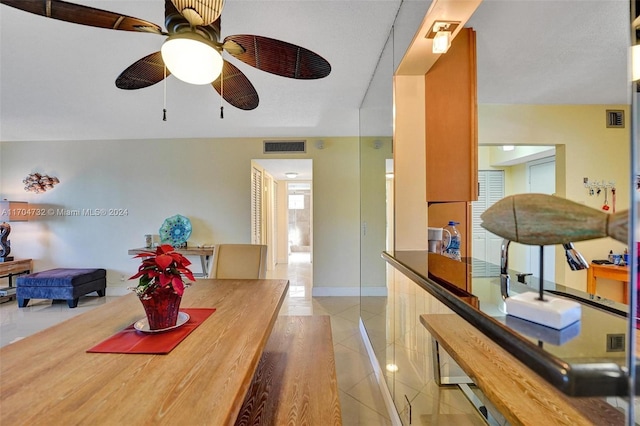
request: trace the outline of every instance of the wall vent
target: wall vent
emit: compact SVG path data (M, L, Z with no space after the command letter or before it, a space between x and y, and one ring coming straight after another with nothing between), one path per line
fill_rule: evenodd
M607 334L606 336L607 340L606 351L609 352L625 352L625 334Z
M306 140L298 140L296 141L264 141L264 153L306 153Z
M606 110L606 128L625 128L624 119L624 110Z

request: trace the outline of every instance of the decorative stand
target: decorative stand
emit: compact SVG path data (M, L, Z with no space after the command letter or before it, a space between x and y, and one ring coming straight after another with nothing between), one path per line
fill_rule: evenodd
M509 297L505 300L507 313L513 316L556 329L562 329L572 324L581 319L581 307L579 303L562 298L545 295L543 285L544 269L543 252L544 246L540 245L540 268L539 289L538 293L532 292L526 292Z

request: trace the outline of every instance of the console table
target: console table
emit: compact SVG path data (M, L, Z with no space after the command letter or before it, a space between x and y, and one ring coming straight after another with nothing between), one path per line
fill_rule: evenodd
M185 256L199 256L201 261L202 273L194 273L194 277L208 278L208 274L210 266L210 262L213 255L214 249L213 247L189 247L185 248L174 248L175 252L179 253ZM155 248L137 248L133 249L128 249L128 255L136 255L142 253L142 252L155 251Z
M0 303L11 300L15 297L15 288L13 285L13 277L19 275L32 273L32 259L21 259L12 261L0 262L0 278L8 278L8 287L0 288Z
M591 263L589 266L587 276L587 293L594 295L596 294L597 277L619 281L623 282L623 303L628 304L628 292L629 270L628 266L623 266L608 264L599 264Z

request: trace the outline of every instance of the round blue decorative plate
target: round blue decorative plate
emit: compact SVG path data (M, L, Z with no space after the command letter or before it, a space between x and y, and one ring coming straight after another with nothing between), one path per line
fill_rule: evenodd
M192 231L192 226L190 221L188 218L181 215L174 215L174 216L167 218L159 230L160 239L163 244L169 244L175 247L180 247L185 246L187 240L190 236Z

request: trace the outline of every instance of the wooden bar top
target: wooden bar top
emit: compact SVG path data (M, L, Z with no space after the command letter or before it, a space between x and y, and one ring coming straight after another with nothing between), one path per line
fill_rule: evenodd
M454 314L422 314L419 319L429 332L474 382L511 424L516 425L613 425L625 425L625 415L605 402L602 398L577 398L564 395L502 348L459 316Z
M234 423L288 289L288 280L227 280L200 279L185 291L181 307L217 308L215 312L167 355L85 353L87 349L118 332L144 316L142 305L134 294L127 295L0 349L0 424L53 424L169 424L173 425L194 424L226 425Z

